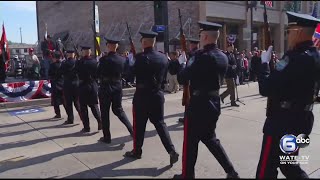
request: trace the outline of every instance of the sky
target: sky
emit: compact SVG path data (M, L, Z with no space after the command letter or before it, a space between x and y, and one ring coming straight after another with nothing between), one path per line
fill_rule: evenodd
M36 8L36 1L0 1L0 21L1 25L0 32L2 35L2 25L3 21L6 33L7 39L11 41L21 43L20 36L20 28L21 26L22 38L22 42L29 44L35 44L37 40L37 31Z

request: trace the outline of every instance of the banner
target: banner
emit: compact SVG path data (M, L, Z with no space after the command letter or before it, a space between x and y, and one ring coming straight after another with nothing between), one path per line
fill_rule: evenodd
M39 81L30 81L22 82L8 83L4 83L0 84L0 102L17 102L26 101L31 99L46 98L51 97L50 88L51 90L51 85L50 81L46 80L41 80Z
M227 37L227 41L228 43L232 43L233 44L236 40L237 35L235 34L229 34Z

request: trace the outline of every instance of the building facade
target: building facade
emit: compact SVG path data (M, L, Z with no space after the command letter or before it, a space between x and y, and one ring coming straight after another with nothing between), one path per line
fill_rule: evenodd
M9 47L10 53L11 58L12 58L16 55L18 55L19 58L23 58L27 55L29 55L29 48L32 48L36 50L37 46L36 45L28 44L11 44L7 47Z
M178 9L181 9L183 29L187 37L198 37L198 28L197 21L204 20L223 24L219 45L221 49L226 49L226 45L228 41L234 42L235 46L240 50L247 49L251 49L250 36L250 30L252 26L253 38L253 47L257 47L261 49L265 48L263 44L264 39L263 22L263 7L258 0L257 10L253 9L253 25L250 24L250 9L247 11L246 1L168 1L168 24L169 38L170 42L179 37L179 29L180 25L178 15ZM68 31L69 36L67 42L72 42L76 44L88 44L93 46L93 32L92 28L93 20L93 1L37 1L38 25L38 30L39 40L43 39L45 32L45 24L47 24L48 34L53 35ZM137 51L141 51L139 30L151 29L154 24L154 1L95 1L99 8L99 17L100 23L99 34L101 37L108 36L114 36L123 39L123 43L128 49L128 33L126 30L126 21L130 25L133 38ZM284 30L287 22L285 11L285 7L292 1L273 1L273 7L267 7L268 19L274 44L274 49L278 54L282 55L285 50L286 39ZM297 12L311 14L314 7L314 1L300 1ZM102 48L106 47L104 41L102 41ZM169 48L173 51L173 45ZM174 47L179 49L179 45Z

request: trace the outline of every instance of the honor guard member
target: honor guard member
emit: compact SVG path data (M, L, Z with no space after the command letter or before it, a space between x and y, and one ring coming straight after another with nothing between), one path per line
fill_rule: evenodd
M193 38L190 38L188 39L189 43L189 50L190 50L188 54L187 53L187 58L189 59L195 55L195 53L199 48L199 42L201 42L197 39ZM184 116L183 118L179 118L179 122L183 123L185 118L186 118L186 109L187 107L185 106ZM185 63L180 62L180 63L182 66L183 69L184 67L183 63L184 64Z
M88 106L89 106L98 124L98 130L102 130L102 125L101 121L100 112L98 105L99 104L98 99L98 94L97 73L98 63L96 59L91 58L91 48L89 47L83 46L82 48L81 46L82 54L82 58L76 62L76 71L78 75L79 79L79 100L82 120L84 128L80 131L85 132L90 132L90 126L88 112Z
M165 102L163 90L161 88L161 84L166 75L165 73L168 67L168 60L166 55L154 50L155 39L158 34L151 31L142 31L138 33L142 36L141 40L143 51L135 56L134 73L136 77L136 89L133 100L133 117L134 135L133 150L129 152L126 152L125 156L137 159L141 159L146 124L149 118L155 127L166 150L170 156L170 164L171 166L178 161L179 154L177 153L173 144L172 143L167 127L164 121L164 102Z
M65 108L63 97L63 78L59 72L60 70L61 63L60 58L61 60L61 55L59 51L55 51L53 58L53 62L50 64L49 71L49 77L51 85L50 91L51 95L51 105L54 106L55 115L54 118L61 118L60 105L62 104L64 107Z
M78 92L79 82L77 74L75 68L76 60L74 59L75 55L75 54L74 50L67 50L67 58L66 60L62 62L61 67L61 71L60 71L63 76L64 83L63 84L63 92L65 103L66 112L68 116L68 118L66 122L65 120L65 124L73 124L74 120L74 117L72 104L73 102L74 106L78 112L81 120L82 120L80 112L80 107L78 97Z
M122 94L123 96L122 87L122 75L124 72L126 61L126 59L118 54L116 52L120 40L108 38L105 38L107 42L106 47L107 45L107 54L100 58L99 62L98 71L97 73L100 81L99 96L101 113L102 121L103 137L100 138L100 141L107 143L111 143L110 122L110 116L109 111L111 106L113 112L126 127L132 137L133 129L131 124L127 117L127 116L122 107Z
M190 102L187 108L187 117L184 123L184 138L182 164L182 174L173 176L176 178L195 178L195 164L197 159L199 142L202 141L218 161L227 174L227 178L238 178L238 174L235 170L233 166L216 136L215 130L218 119L221 112L219 92L220 85L219 82L219 77L224 75L226 73L228 62L226 55L219 50L217 46L217 41L219 37L219 30L222 26L219 24L199 21L200 31L200 44L203 48L195 53L195 54L188 62L185 69L184 69L179 73L178 78L180 84L186 84L189 80L190 84Z
M320 63L319 54L313 45L312 38L315 28L320 21L310 15L291 12L287 12L288 22L288 26L287 30L288 36L288 50L280 61L276 65L276 70L270 74L269 63L271 58L272 46L269 47L267 52L262 52L261 59L262 62L258 79L259 85L259 90L261 95L268 97L268 101L266 119L263 130L264 134L260 158L256 174L256 178L260 179L269 178L276 179L278 173L277 168L279 167L284 176L289 179L297 179L308 178L306 172L301 169L298 163L282 164L278 156L298 156L299 148L296 142L292 148L280 148L287 145L283 145L281 139L287 135L291 134L297 136L300 134L304 134L308 136L311 132L313 126L314 118L312 111L314 100L314 86L316 81L320 79ZM289 152L288 150L294 148Z

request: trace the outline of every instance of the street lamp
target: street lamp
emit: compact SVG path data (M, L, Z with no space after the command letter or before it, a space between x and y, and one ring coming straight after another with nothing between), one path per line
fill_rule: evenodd
M250 14L251 12L250 16L250 20L251 28L250 32L251 38L250 37L251 42L250 40L251 46L251 51L253 51L253 9L254 7L256 11L257 7L257 1L250 1L250 5L248 2L247 0L247 12L250 7Z

